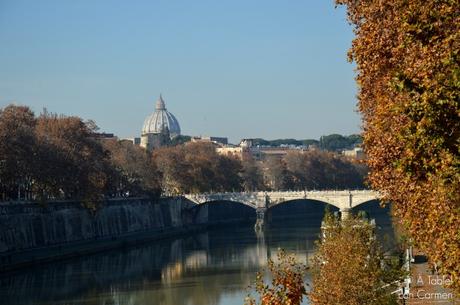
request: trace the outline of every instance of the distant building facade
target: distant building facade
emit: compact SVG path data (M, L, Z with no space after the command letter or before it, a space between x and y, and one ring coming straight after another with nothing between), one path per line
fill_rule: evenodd
M95 133L92 135L94 139L101 141L114 140L118 140L117 136L116 136L112 133L107 133L101 132L103 133Z
M167 145L170 141L172 139L180 135L181 131L179 123L175 116L166 109L165 103L161 95L157 101L154 112L145 119L141 134L140 145L149 151Z
M228 145L216 148L217 152L224 155L236 157L242 160L248 159L252 159L257 161L261 161L265 160L269 158L278 158L280 159L290 152L303 152L311 149L310 148L304 147L290 147L288 146L284 147L258 146L254 146L254 139L242 139L239 145L237 146Z
M201 137L193 137L191 138L191 142L210 142L219 145L228 145L228 138L224 137L215 137L211 136L207 137L199 136Z
M362 160L366 158L366 156L362 148L360 147L355 147L354 149L348 150L344 150L342 151L342 155L359 160Z
M132 138L123 138L122 141L127 141L132 142L133 145L139 146L141 143L141 138L139 137L136 137Z

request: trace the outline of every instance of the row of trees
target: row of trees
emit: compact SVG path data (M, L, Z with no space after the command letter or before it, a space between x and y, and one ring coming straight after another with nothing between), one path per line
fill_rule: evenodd
M163 192L167 194L236 191L354 188L362 188L366 169L360 165L331 152L315 150L304 152L291 152L282 158L270 158L264 161L244 160L218 154L212 143L187 143L155 150L152 154L128 141L98 139L97 128L93 121L85 122L77 117L68 117L44 112L37 117L28 107L10 105L0 111L0 195L2 200L28 199L33 200L64 199L73 199L82 200L89 207L104 197L149 195L158 196Z
M189 144L172 147L166 147L153 151L153 162L158 169L164 191L170 194L197 193L208 192L214 191L219 192L237 190L241 190L241 176L242 166L238 159L220 155L216 151L212 144L204 143L196 143L190 142Z
M152 172L152 163L146 153L140 148L119 143L103 143L97 139L97 126L92 121L86 122L77 117L58 116L45 111L37 117L28 107L12 105L0 110L0 192L1 200L27 199L32 200L63 199L78 199L88 206L92 206L105 196L113 196L120 194L159 193L159 184Z
M246 159L242 161L238 159L218 154L212 144L200 143L189 143L186 145L164 148L154 151L153 160L159 172L164 190L171 194L233 191L282 190L327 189L363 188L366 169L363 165L344 158L334 153L315 150L304 152L291 152L282 158L272 158L262 161L256 161L252 159Z
M367 173L366 167L361 164L342 157L334 153L330 152L314 150L303 152L290 152L281 159L274 158L269 159L262 163L262 167L265 179L266 185L269 189L279 190L294 189L334 189L363 188L365 176Z
M312 139L299 140L293 139L285 139L267 140L259 138L254 139L253 142L254 145L267 146L277 147L283 145L306 146L313 145L318 147L324 150L332 151L336 151L340 150L353 148L353 147L362 143L362 137L356 134L345 136L338 134L330 134L332 135L321 136L320 140Z

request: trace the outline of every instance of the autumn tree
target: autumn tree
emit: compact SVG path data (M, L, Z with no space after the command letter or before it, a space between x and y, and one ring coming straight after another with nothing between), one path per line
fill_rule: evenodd
M396 214L405 224L418 246L427 253L431 261L439 263L442 273L450 276L456 288L460 290L460 106L460 4L458 0L403 0L385 1L367 0L363 1L337 0L336 2L347 6L349 20L354 26L355 36L349 56L357 65L357 82L359 86L359 109L363 116L364 144L371 172L370 181L373 187L381 192L384 201L391 201L394 205Z
M281 159L274 157L269 157L262 163L265 179L265 183L268 189L275 190L287 190L293 188L292 176L287 169L286 163Z
M257 299L249 295L245 301L245 305L300 305L303 299L307 294L307 285L304 280L307 270L307 266L297 261L294 255L286 253L283 249L278 251L276 262L269 258L267 269L268 273L260 272L257 275L255 285L255 289L259 299ZM268 275L272 280L267 284L264 279L265 275Z
M396 286L387 285L399 279L402 273L398 264L390 260L385 261L379 243L374 234L374 227L372 223L360 217L351 217L342 221L330 213L326 213L322 228L323 237L318 246L317 252L313 261L313 282L309 297L313 305L334 305L338 304L345 305L384 305L397 304L396 299L391 294L391 290L396 290Z
M238 159L217 154L214 146L210 143L194 143L190 142L185 145L181 145L173 147L167 147L154 150L153 155L153 160L161 175L162 186L164 191L170 194L194 193L211 192L236 191L241 190L241 179L240 174L242 170L241 163Z
M111 164L114 171L111 176L110 182L111 191L114 196L137 196L148 195L156 197L161 194L160 177L159 173L149 153L144 149L135 145L130 141L113 139L104 141L102 146L109 152Z
M0 191L2 195L2 200L21 199L45 201L49 199L79 199L87 206L92 206L106 195L108 183L112 170L109 163L107 153L100 143L94 138L95 124L84 122L79 117L67 117L49 113L45 111L37 118L28 107L11 105L0 110Z
M242 160L242 171L241 173L242 185L245 191L260 191L265 189L263 173L260 164L252 158Z
M359 164L342 156L332 152L316 150L310 150L308 151L295 151L287 153L281 160L268 160L264 162L265 174L271 187L275 189L339 189L360 188L364 188L365 169Z
M95 207L97 201L102 200L108 189L110 174L110 166L108 154L100 142L95 139L93 130L81 118L61 116L44 112L38 118L35 132L38 145L38 152L36 160L40 174L36 178L36 187L40 193L45 190L50 191L56 197L60 192L66 199L80 199L87 207Z
M32 181L33 163L36 143L34 133L36 123L36 119L33 112L27 107L10 105L0 110L0 193L3 200L24 198L30 191Z

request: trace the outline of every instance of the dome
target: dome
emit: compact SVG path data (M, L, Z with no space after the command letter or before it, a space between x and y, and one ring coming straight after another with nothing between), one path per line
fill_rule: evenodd
M158 134L163 132L167 127L172 138L173 137L180 135L181 130L178 122L174 115L166 110L165 102L160 94L160 98L157 100L155 110L152 114L145 119L144 124L142 130L142 134Z

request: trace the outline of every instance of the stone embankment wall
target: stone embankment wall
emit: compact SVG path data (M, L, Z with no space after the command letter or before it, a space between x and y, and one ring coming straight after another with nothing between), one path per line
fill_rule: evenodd
M0 204L0 271L12 269L21 266L54 259L81 255L119 246L132 244L152 239L162 238L195 230L204 225L208 219L200 219L201 226L196 224L192 212L197 208L195 204L182 197L176 198L166 198L155 201L143 198L116 199L105 202L100 209L93 213L76 202L53 202L44 206L34 203L11 204L7 203Z

